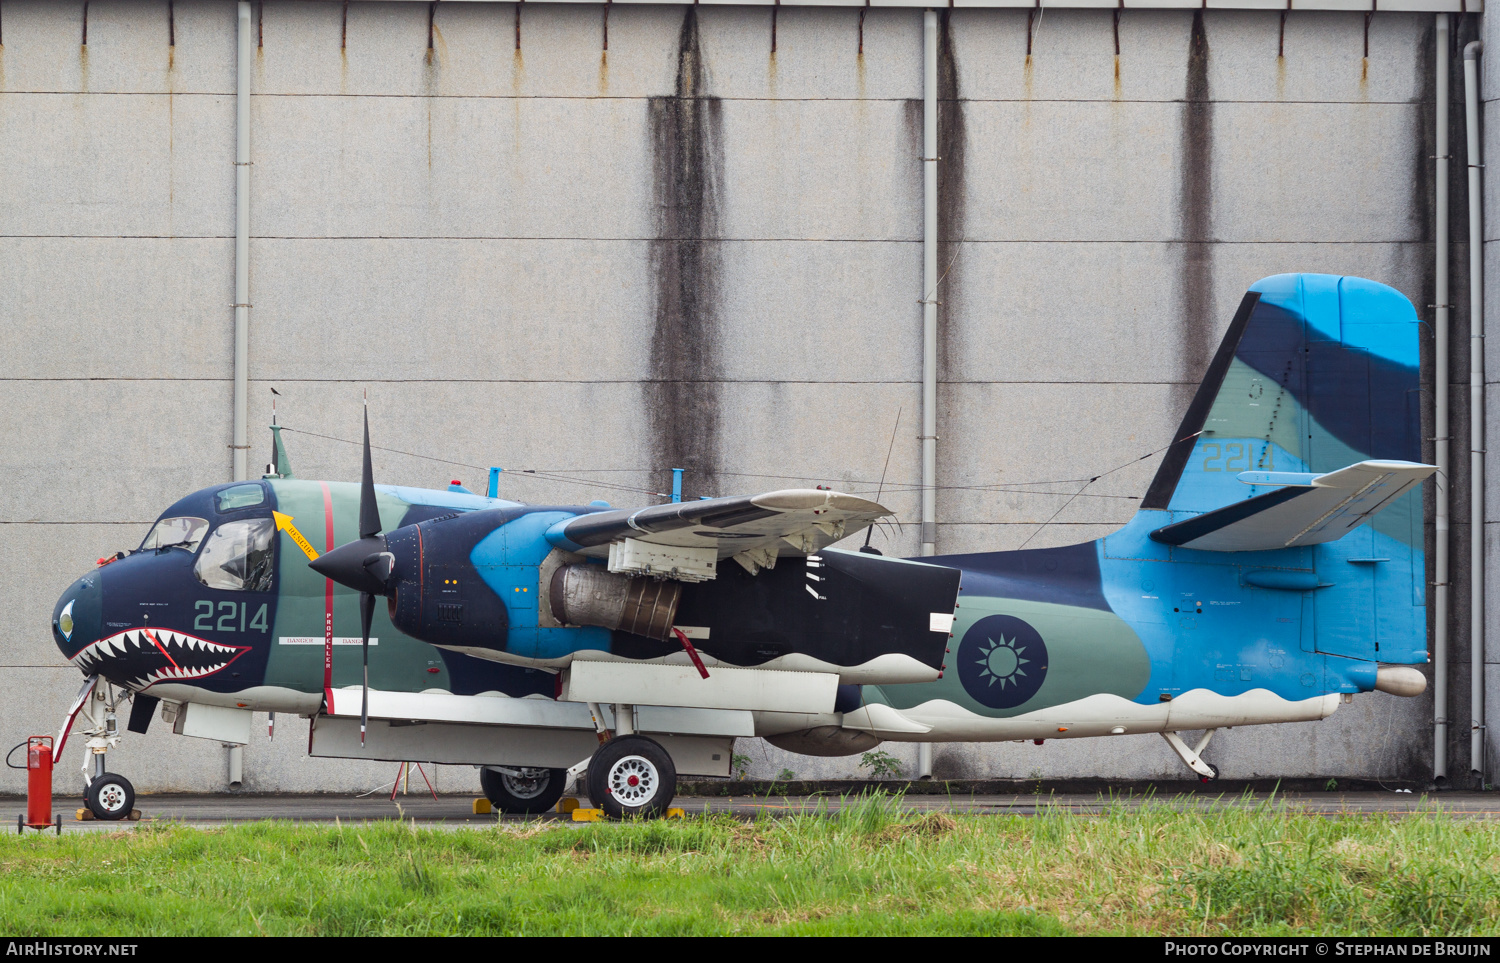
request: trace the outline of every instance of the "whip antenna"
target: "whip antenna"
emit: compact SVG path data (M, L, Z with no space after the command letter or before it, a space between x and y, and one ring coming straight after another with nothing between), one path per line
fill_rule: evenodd
M877 491L877 503L883 491L883 486L897 434L904 406L900 406L898 410L898 415L894 426L892 435ZM873 524L867 527L867 533L864 545L860 551L870 550L870 542L874 527Z

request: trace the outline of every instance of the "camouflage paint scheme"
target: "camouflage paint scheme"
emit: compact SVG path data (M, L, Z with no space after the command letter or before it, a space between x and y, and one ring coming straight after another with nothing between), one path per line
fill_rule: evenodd
M1373 690L1377 665L1427 662L1420 491L1414 490L1338 542L1252 553L1193 550L1152 537L1163 528L1274 490L1238 480L1244 470L1323 473L1372 458L1418 460L1418 322L1410 302L1391 288L1369 281L1320 275L1280 275L1252 286L1138 513L1124 528L1100 540L1061 548L910 559L962 572L959 601L937 681L843 688L836 710L891 706L910 726L850 725L888 738L921 740L1075 736L1322 718L1334 709L1339 694ZM79 579L60 597L52 624L57 645L86 672L167 699L315 713L324 688L325 627L333 634L331 687L355 686L360 680L358 593L313 573L288 530L276 536L274 589L260 593L210 590L193 577L194 554L179 547L136 551ZM599 628L542 628L537 621L539 566L556 545L545 534L560 521L608 506L526 506L469 493L377 486L384 531L491 511L504 520L466 559L499 609L503 632L506 664L420 641L397 630L386 607L377 605L370 652L370 684L379 690L554 696L557 676L539 664L577 651L619 652L623 658L654 658L661 644ZM263 504L219 513L215 499L229 484L191 494L163 514L223 521L285 513L319 553L358 539L359 485L267 477ZM1288 588L1268 588L1245 581L1248 573L1278 573ZM808 725L844 725L837 712L807 719ZM720 652L727 662L760 664Z
M1357 278L1283 274L1254 284L1137 515L1124 528L1100 540L1064 548L927 558L965 571L948 669L938 682L866 689L866 696L929 722L965 715L997 719L1017 717L1106 693L1146 706L1199 689L1234 698L1260 689L1291 703L1374 689L1376 665L1428 662L1420 490L1412 490L1338 542L1273 551L1223 552L1187 549L1151 539L1157 529L1273 490L1239 482L1242 470L1325 473L1371 458L1419 459L1418 319L1408 299L1389 287ZM1268 571L1300 575L1320 588L1301 591L1250 586L1243 575Z

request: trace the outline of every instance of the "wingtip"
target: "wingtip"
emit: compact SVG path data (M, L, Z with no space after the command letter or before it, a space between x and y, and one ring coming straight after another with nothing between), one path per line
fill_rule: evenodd
M797 511L830 508L853 513L872 513L882 516L894 514L877 502L840 492L821 489L786 489L753 496L751 502L758 507L778 511Z

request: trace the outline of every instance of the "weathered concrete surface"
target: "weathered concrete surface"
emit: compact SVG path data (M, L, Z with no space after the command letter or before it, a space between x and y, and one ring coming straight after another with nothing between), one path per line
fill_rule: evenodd
M654 502L677 458L694 458L689 495L817 483L873 493L893 428L897 437L883 499L909 523L918 509L921 13L871 8L858 55L858 9L782 9L773 59L767 7L675 7L612 5L606 56L600 6L534 3L516 5L439 4L429 52L426 4L360 3L341 4L266 4L252 71L251 466L262 463L272 385L284 424L343 439L357 437L361 390L369 387L377 444L426 457L375 452L382 481L439 487L455 476L477 487L488 465L552 470L547 478L507 472L501 494L532 501ZM1424 312L1431 301L1431 18L1379 12L1364 61L1364 14L1291 13L1278 59L1278 14L1124 11L1116 59L1112 11L1046 11L1025 58L1027 12L955 10L945 17L942 304L939 551L1054 545L1101 536L1129 517L1205 363L1248 283L1281 270L1348 272L1395 284ZM92 0L85 49L81 5L9 0L0 29L0 439L0 736L53 729L77 682L46 639L55 596L102 553L132 544L175 497L229 476L232 314L234 3L179 0L170 49L165 3ZM1431 702L1370 695L1321 723L1223 732L1209 755L1227 774L1418 778L1429 760ZM1154 736L1121 748L1101 742L939 748L942 775L1177 777L1181 765ZM385 767L306 760L304 721L283 719L282 736L246 750L246 784L261 789L364 791L390 779ZM226 773L222 748L154 732L126 739L115 766L145 789L221 789ZM288 432L294 463L303 477L354 478L357 447ZM859 761L796 758L750 742L751 775L853 775ZM1467 654L1464 490L1455 485L1454 653ZM915 554L915 525L877 532L883 550ZM1465 317L1464 248L1454 246L1456 320ZM1084 491L1016 483L1087 478L1120 467ZM1453 376L1463 382L1468 348L1455 328ZM1455 719L1465 712L1467 684L1454 672ZM457 789L472 770L442 770Z

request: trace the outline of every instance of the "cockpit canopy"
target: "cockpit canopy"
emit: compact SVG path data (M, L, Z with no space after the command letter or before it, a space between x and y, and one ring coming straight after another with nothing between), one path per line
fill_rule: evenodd
M196 556L192 571L199 582L208 588L231 591L268 591L273 588L275 573L274 552L276 529L269 512L272 506L265 485L253 481L200 491L176 504L156 522L139 548L143 551L182 550Z
M276 530L272 518L252 518L221 523L212 533L194 565L194 573L198 580L210 588L234 591L267 591L272 588L274 577L273 544Z

